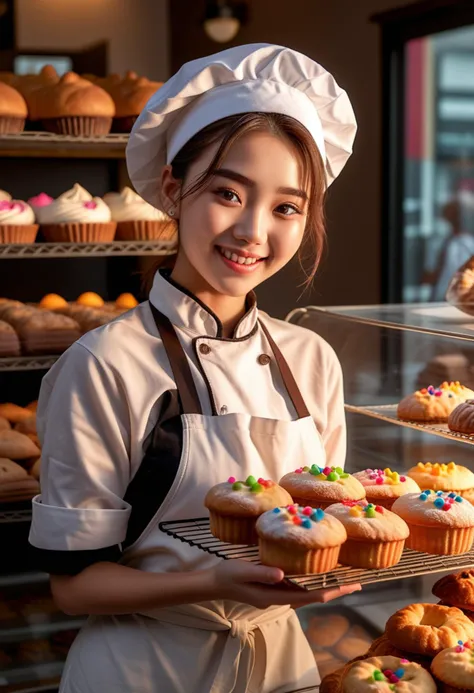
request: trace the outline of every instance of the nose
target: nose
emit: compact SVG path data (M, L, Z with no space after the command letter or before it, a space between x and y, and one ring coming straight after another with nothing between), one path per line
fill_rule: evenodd
M236 240L244 241L247 245L262 245L267 242L268 234L268 218L265 210L256 206L245 208L240 216L238 221L233 228L233 235Z

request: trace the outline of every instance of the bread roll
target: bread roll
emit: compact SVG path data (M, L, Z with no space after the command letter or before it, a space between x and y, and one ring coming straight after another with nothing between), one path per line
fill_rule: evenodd
M29 437L16 431L12 430L8 431L0 431L0 458L8 458L11 460L21 460L39 456L42 452Z
M0 403L0 416L6 419L11 423L16 424L27 419L31 417L31 411L12 403Z

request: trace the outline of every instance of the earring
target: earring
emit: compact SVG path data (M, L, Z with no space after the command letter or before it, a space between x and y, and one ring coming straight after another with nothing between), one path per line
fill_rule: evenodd
M171 208L168 213L170 217L173 217L175 215L175 211L174 208Z

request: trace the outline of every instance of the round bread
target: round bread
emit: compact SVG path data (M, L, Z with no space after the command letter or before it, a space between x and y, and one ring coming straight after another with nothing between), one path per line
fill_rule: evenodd
M474 487L474 474L466 467L458 465L452 461L448 463L434 463L428 462L424 463L420 462L415 466L408 470L407 475L417 483L421 490L429 489L433 491L455 491L459 493Z
M44 120L72 116L97 117L113 118L115 111L113 99L104 90L73 72L68 72L61 77L58 82L44 86L38 90L36 97L37 113L37 119Z
M341 689L342 679L346 667L344 665L332 673L325 675L322 679L319 689L319 693L341 693Z
M474 257L470 257L455 273L451 280L446 293L446 300L460 310L470 315L474 315Z
M130 116L138 116L150 98L164 83L151 81L145 77L139 77L134 71L127 71L123 79L118 75L111 75L105 78L96 80L95 83L100 86L109 93L115 103L116 111L116 118L122 118Z
M463 609L474 611L474 569L466 569L458 573L454 573L441 578L432 586L432 594L440 599L443 603Z
M386 626L386 634L392 644L401 649L427 656L433 656L447 647L451 647L457 644L458 640L466 641L474 637L474 624L463 614L461 610L454 607L447 607L436 604L419 603L410 605L399 610L388 619Z
M13 430L7 430L5 431L0 431L0 457L8 458L12 460L21 460L39 456L42 453L32 440L28 436Z
M0 403L0 416L6 419L11 423L15 424L25 420L31 417L31 411L27 409L12 403Z
M0 458L0 487L8 482L22 481L28 477L27 471L19 465L13 461L7 458Z
M27 105L22 95L13 87L0 81L0 117L10 117L22 119L26 119L27 115Z
M458 691L470 691L474 690L474 652L472 648L474 643L466 642L459 643L438 653L434 658L431 665L431 671L438 680ZM446 686L442 689L446 692Z
M400 689L407 693L437 693L436 685L431 675L418 664L407 660L389 656L373 657L356 662L346 669L342 677L341 693L352 693L389 692L398 688L392 685L400 682Z
M21 421L15 425L14 429L19 432L27 435L30 434L37 434L36 421L36 414L33 413L30 417Z
M365 498L365 491L361 483L351 475L345 472L339 467L329 467L321 468L314 464L310 467L302 467L282 477L279 484L289 492L295 502L304 505L310 505L324 508L331 504L347 500L359 500Z
M390 509L395 499L407 493L419 492L420 488L414 480L407 476L391 470L389 467L383 470L379 469L368 469L355 473L353 477L360 481L366 492L366 498L368 502L380 505L388 509Z
M0 431L9 430L11 429L11 425L7 419L1 416L0 417Z
M450 414L457 405L463 400L458 397L452 392L431 386L424 388L413 393L403 398L399 404L397 410L397 415L399 419L421 423L446 423Z
M457 406L451 413L448 419L448 427L453 431L468 435L474 434L474 399L469 399Z
M333 647L348 631L350 627L350 623L346 617L340 614L323 614L314 616L309 621L308 626L305 632L309 642L312 646L323 647Z
M246 481L237 481L232 477L226 482L220 483L214 486L207 492L204 502L205 507L222 515L228 515L234 517L239 516L256 518L266 511L276 507L291 504L292 500L288 493L276 483L261 479L257 480L249 476ZM255 489L256 484L261 488ZM263 480L266 485L261 484Z
M474 488L472 488L462 492L462 497L467 501L473 505L474 505Z
M368 649L370 646L370 640L362 638L345 636L340 641L335 647L335 653L346 661L355 657L359 657L367 654Z

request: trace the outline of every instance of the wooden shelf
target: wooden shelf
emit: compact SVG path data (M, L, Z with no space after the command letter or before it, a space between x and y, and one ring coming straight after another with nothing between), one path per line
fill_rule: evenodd
M112 134L101 137L75 137L60 135L44 132L25 132L13 135L1 135L0 140L0 158L89 158L112 159L124 159L126 145L128 141L128 134Z

